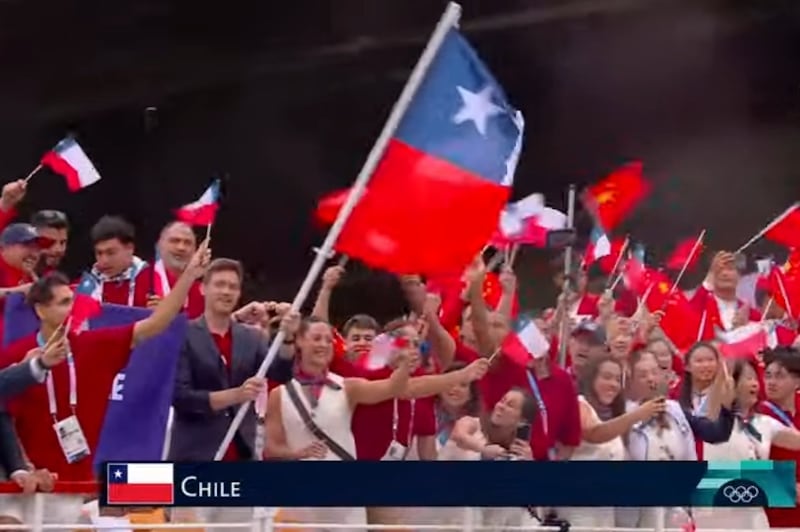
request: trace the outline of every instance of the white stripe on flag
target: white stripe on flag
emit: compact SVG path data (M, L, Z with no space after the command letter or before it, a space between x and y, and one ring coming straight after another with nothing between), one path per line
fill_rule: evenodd
M145 464L127 464L127 484L173 484L173 464L169 463L147 463Z
M59 152L59 156L67 162L77 173L81 188L86 187L95 183L101 179L101 177L91 162L77 142L73 142L63 151Z
M724 343L729 344L738 343L747 339L765 330L763 324L759 322L752 322L744 326L739 327L731 331L726 331L718 330L716 335L718 339Z
M611 255L611 244L606 234L604 234L598 238L594 245L594 258L595 260Z
M535 358L540 358L548 353L550 346L549 342L532 320L527 322L523 328L517 332L520 341L529 353Z

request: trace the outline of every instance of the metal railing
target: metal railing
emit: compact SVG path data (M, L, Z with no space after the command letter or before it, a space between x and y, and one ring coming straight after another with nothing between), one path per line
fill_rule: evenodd
M27 522L23 524L0 524L0 531L9 530L29 530L33 532L64 530L72 531L77 530L190 530L205 529L211 532L215 529L231 529L255 532L273 532L289 530L343 530L363 527L366 532L367 526L342 523L308 523L280 522L277 508L253 508L253 516L249 522L229 523L194 522L132 523L63 523L45 524L46 508L46 496L51 495L95 495L98 490L97 482L74 482L60 481L55 483L54 490L49 493L36 493L29 495L33 502ZM462 521L457 524L375 524L368 525L370 531L384 530L423 531L464 531L469 532L496 531L500 528L496 525L483 525L475 522L475 513L472 508L465 508ZM592 527L569 526L569 532L683 532L682 528L660 528ZM530 524L519 526L501 526L503 531L557 532L559 527ZM0 482L0 497L10 495L21 494L21 489L14 482ZM699 532L729 532L728 529L704 529ZM664 509L657 509L659 516L658 521L663 521Z

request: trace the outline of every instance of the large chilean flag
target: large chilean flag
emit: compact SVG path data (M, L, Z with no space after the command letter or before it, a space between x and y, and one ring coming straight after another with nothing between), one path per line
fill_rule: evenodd
M368 185L367 190L348 220L336 244L337 251L359 259L371 266L398 273L444 274L462 271L487 242L496 228L499 216L507 202L522 144L524 125L522 114L509 104L503 90L466 40L455 29L451 29L426 74Z

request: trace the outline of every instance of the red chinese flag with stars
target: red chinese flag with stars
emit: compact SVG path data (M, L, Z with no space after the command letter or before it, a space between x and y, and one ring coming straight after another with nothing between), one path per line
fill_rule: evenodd
M593 214L598 224L607 232L613 231L638 205L650 192L651 186L643 175L643 166L641 162L631 162L621 167L599 182L587 188L583 195L583 201L588 210Z

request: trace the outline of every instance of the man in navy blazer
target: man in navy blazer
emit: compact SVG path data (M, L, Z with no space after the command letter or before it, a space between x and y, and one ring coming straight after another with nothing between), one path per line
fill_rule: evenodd
M177 370L173 402L174 413L169 452L169 459L175 461L208 461L212 460L240 404L254 399L267 388L265 380L254 377L267 353L269 345L266 333L259 328L237 322L232 314L240 298L243 274L240 263L230 259L215 259L210 264L201 287L205 300L204 315L189 323ZM225 460L253 460L254 454L257 421L254 409L250 408L225 456ZM270 380L280 383L288 382L292 378L294 345L282 346L267 375Z

